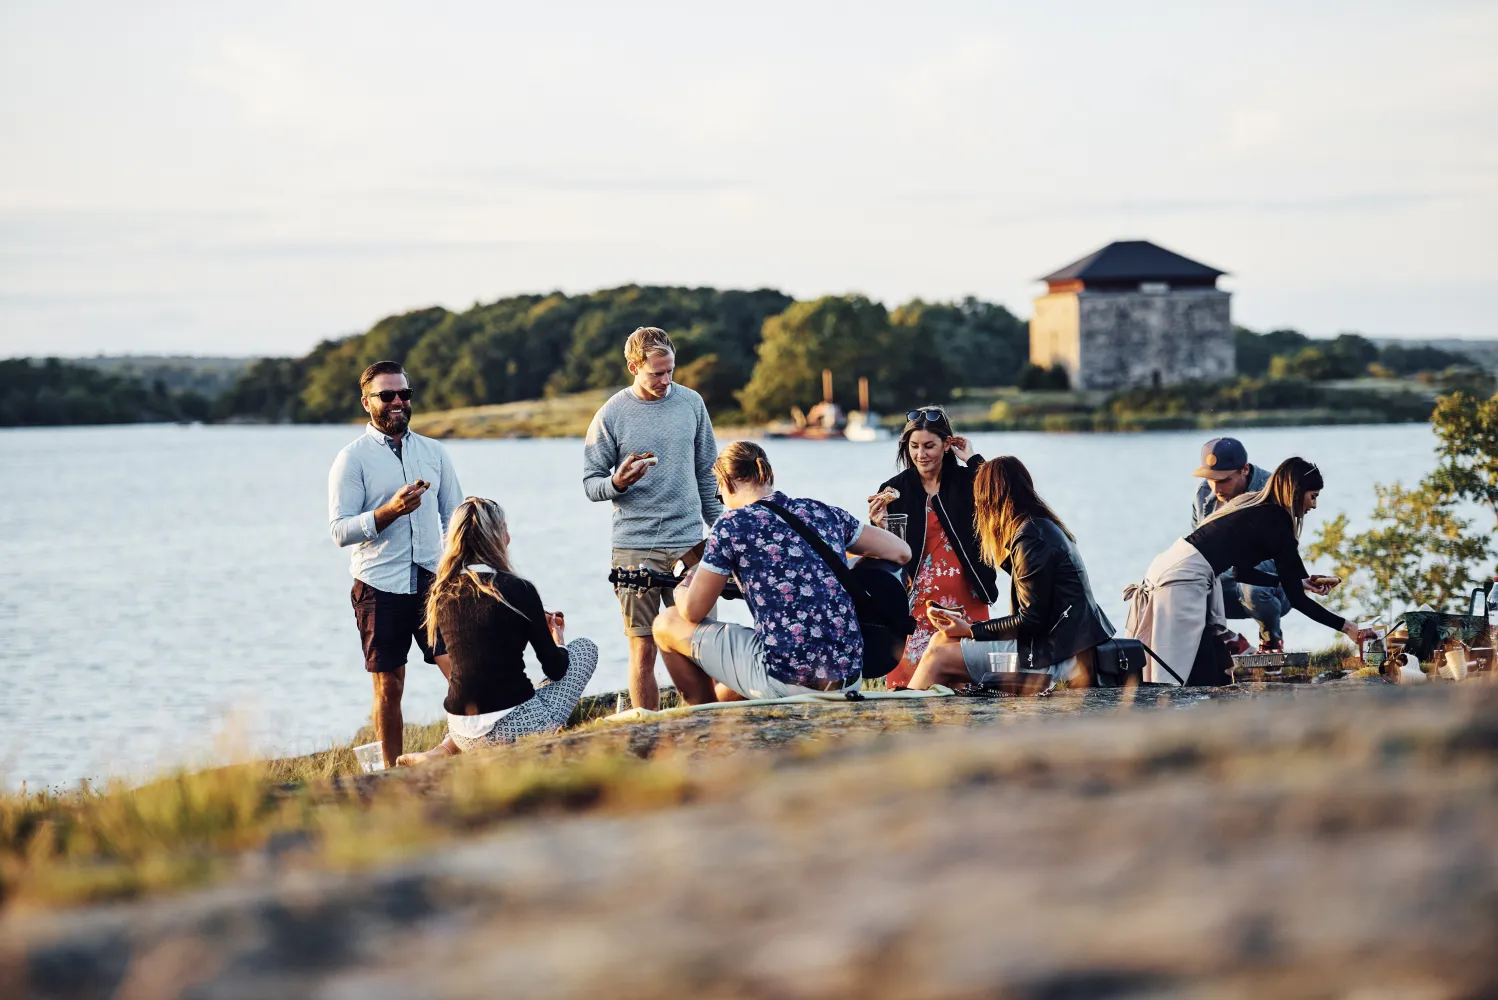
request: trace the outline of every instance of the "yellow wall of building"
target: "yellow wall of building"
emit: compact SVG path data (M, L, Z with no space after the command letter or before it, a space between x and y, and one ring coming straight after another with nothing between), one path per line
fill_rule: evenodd
M1049 293L1034 299L1034 309L1030 325L1030 362L1047 370L1058 363L1065 368L1073 386L1077 383L1080 361L1080 309L1077 295L1073 293Z

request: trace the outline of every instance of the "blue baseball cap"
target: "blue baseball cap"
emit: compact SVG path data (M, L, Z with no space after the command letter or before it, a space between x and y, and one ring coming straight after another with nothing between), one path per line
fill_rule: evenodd
M1246 448L1238 439L1227 437L1220 437L1209 440L1203 447L1201 454L1201 465L1194 471L1193 476L1211 480L1219 480L1227 478L1249 464Z

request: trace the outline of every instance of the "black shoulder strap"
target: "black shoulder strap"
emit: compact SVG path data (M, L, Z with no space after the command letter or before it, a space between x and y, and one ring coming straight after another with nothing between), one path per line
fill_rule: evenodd
M776 514L798 533L829 566L836 577L850 596L856 599L858 592L852 580L845 559L840 557L815 531L795 514L768 499L763 499L758 502Z

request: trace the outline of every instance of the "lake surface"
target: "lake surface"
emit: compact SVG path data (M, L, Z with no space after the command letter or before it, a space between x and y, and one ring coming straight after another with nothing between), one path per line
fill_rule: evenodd
M371 694L349 601L348 557L327 536L326 477L333 455L359 432L353 427L140 427L0 431L0 454L14 484L0 517L0 782L59 785L254 752L306 752L348 739L367 718ZM1122 587L1140 578L1152 557L1188 529L1202 431L1118 435L979 434L973 440L982 455L1016 454L1029 465L1039 489L1076 533L1099 599L1118 627L1124 623ZM570 637L592 636L603 651L591 691L622 688L627 654L616 604L608 584L610 508L586 501L581 488L581 443L576 440L447 442L465 491L499 499L510 516L516 568L535 581L548 607L566 611ZM1237 433L1258 465L1298 453L1320 464L1328 484L1305 535L1341 510L1365 524L1377 481L1416 480L1433 465L1433 435L1427 425L1247 430ZM864 516L867 494L892 473L895 444L767 441L779 488L837 504ZM404 702L408 721L438 719L445 688L439 673L413 655ZM1320 649L1335 637L1295 613L1285 621L1290 646ZM729 603L730 616L746 622L743 608Z

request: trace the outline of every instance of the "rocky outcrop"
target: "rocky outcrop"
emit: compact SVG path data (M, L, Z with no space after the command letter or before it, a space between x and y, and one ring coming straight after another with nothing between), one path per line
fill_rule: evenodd
M707 793L692 803L624 814L541 815L376 871L286 875L177 898L71 913L10 915L0 927L0 995L54 997L785 997L1480 996L1498 992L1498 686L1468 685L1412 690L1303 685L1281 698L1247 698L1180 691L1153 708L1076 694L1041 701L897 706L909 731L867 740L886 705L783 712L765 730L785 737L766 754L700 752L688 765ZM553 756L604 743L622 751L683 753L726 745L754 731L749 716L707 713L635 727L605 728L542 743ZM966 713L969 725L934 725L940 713Z

